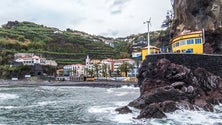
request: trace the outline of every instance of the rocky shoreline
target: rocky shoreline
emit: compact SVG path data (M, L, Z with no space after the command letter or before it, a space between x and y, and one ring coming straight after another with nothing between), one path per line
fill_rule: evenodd
M36 81L20 80L16 81L8 80L0 80L0 86L77 86L94 87L111 88L116 88L124 86L136 86L138 85L134 82L130 82L116 81L83 81L50 81Z
M140 113L137 118L164 118L166 117L165 113L173 112L179 109L199 110L199 109L212 112L214 109L214 105L219 105L222 101L222 78L213 74L202 68L197 68L193 70L185 66L172 63L168 60L163 58L154 63L150 63L146 64L145 61L142 66L139 70L138 80L138 84L140 88L140 95L138 98L131 102L126 106L115 109L120 113L129 113L131 112L128 106L140 109Z

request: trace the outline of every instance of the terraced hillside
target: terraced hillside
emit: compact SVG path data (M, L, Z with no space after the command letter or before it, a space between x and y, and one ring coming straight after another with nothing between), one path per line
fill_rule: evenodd
M96 38L89 35L85 34L68 29L66 31L62 31L58 29L36 24L31 22L25 22L11 21L4 25L0 29L0 64L6 64L11 62L13 58L13 54L19 52L27 52L39 54L49 59L53 59L57 61L60 65L76 63L83 63L85 58L87 54L92 58L101 59L110 57L114 57L120 54L116 51L113 48Z

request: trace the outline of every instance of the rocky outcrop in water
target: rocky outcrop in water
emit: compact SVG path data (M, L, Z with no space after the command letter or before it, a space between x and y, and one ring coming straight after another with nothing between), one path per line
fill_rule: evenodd
M174 0L173 4L174 12L175 18L174 16L174 21L173 26L172 24L174 34L175 34L184 30L192 30L192 31L205 29L206 33L206 36L205 53L222 53L222 35L221 37L222 31L222 0Z
M222 103L222 79L218 76L211 73L202 68L198 68L193 70L185 66L172 63L166 59L160 59L158 62L154 63L143 64L139 71L138 79L138 83L140 87L140 97L133 101L129 103L128 107L129 106L141 109L141 112L137 118L162 118L166 117L165 113L174 111L178 109L183 108L194 110L201 108L207 111L213 111L213 105L218 105L216 104Z
M124 107L117 108L115 111L119 112L119 114L125 114L132 113L132 110L127 106L122 106Z

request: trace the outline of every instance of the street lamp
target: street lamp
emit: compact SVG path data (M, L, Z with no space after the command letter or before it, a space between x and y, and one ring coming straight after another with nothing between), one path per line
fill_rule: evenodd
M147 35L148 49L148 56L150 53L150 38L149 27L151 23L151 17L149 20L144 22L144 24L147 24L148 31Z

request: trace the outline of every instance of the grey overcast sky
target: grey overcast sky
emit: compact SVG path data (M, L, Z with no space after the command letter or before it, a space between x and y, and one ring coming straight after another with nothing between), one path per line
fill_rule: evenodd
M1 7L0 16L0 24L2 25L7 23L7 21L28 21L33 22L38 24L42 24L46 26L58 28L61 30L65 30L67 28L86 32L90 34L106 36L107 37L124 37L133 34L142 33L147 32L147 26L143 22L147 20L151 17L151 22L152 26L150 28L151 31L159 30L162 22L165 18L167 10L171 10L171 5L170 0L0 0L0 9Z

